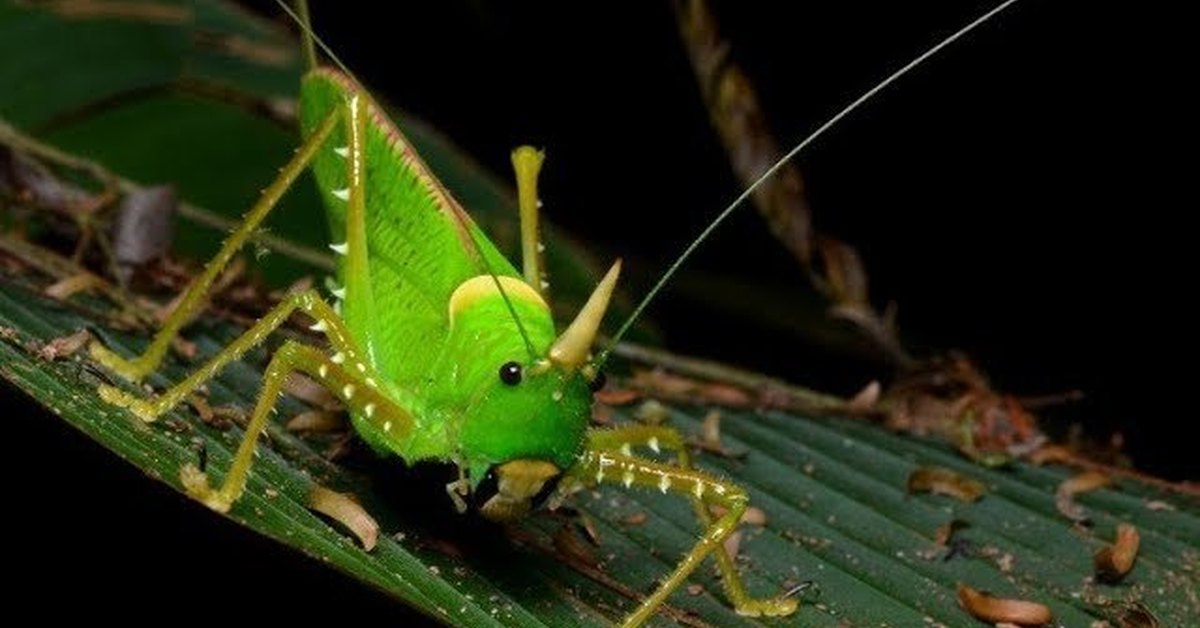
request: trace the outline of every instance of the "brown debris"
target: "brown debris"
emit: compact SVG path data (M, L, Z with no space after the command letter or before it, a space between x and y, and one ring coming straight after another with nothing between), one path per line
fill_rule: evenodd
M370 551L376 546L379 531L378 524L365 509L354 500L350 495L334 491L315 484L309 495L309 508L332 518L353 533L359 540L365 550Z
M953 353L947 356L932 360L909 372L890 388L879 404L886 410L886 425L892 429L922 436L933 436L954 444L958 450L975 461L990 465L1004 463L1012 458L1027 455L1045 442L1045 437L1038 428L1034 417L1014 397L995 392L981 371L964 355Z
M1066 447L1062 445L1052 444L1048 444L1042 446L1029 454L1027 458L1032 464L1039 465L1070 462L1074 458L1074 454Z
M208 425L213 425L215 421L215 414L212 409L206 398L199 394L192 394L187 396L185 402L193 408L199 416L202 422Z
M246 425L246 414L238 406L224 406L215 408L211 407L206 398L199 394L191 394L185 400L197 413L204 424L223 431L229 429L233 424Z
M58 281L43 289L43 294L58 300L65 300L76 294L89 292L104 285L103 280L89 272L82 272Z
M85 346L92 336L86 329L81 329L71 334L55 338L46 343L38 352L39 357L46 361L53 361L73 355Z
M186 360L191 360L195 358L198 352L198 347L194 342L187 340L181 336L177 336L171 339L171 350L177 355Z
M909 493L926 492L948 496L967 502L974 502L981 498L986 492L986 486L977 480L964 476L953 470L940 467L919 467L912 472L907 479L906 488Z
M959 582L957 586L958 600L961 606L975 618L994 624L1007 622L1021 626L1040 626L1049 623L1054 619L1049 607L1039 603L1022 600L996 598Z
M196 36L196 44L201 47L210 49L222 54L264 66L273 67L286 67L294 55L294 51L288 47L258 42L236 34L200 32Z
M717 450L721 450L720 424L721 412L714 410L707 413L702 423L701 442L706 446Z
M566 525L560 527L552 537L552 543L555 549L562 554L568 556L572 562L581 563L594 568L598 567L600 562L593 547L579 534L576 526Z
M743 535L741 531L734 531L724 540L723 545L724 550L731 559L736 560L738 556Z
M762 509L754 506L748 506L739 520L739 524L743 523L758 526L765 526L767 522L767 515ZM708 509L709 513L715 518L719 518L727 512L727 509L717 504L709 504Z
M173 219L179 203L175 190L170 186L156 186L133 190L126 194L119 205L112 228L112 247L120 283L127 284L135 268L167 254L171 246L173 230Z
M880 384L877 380L872 380L852 398L848 402L846 408L849 411L855 413L864 413L873 409L879 401L881 394L882 388Z
M1160 624L1160 622L1150 609L1140 602L1133 602L1124 607L1116 614L1114 618L1119 628L1157 628Z
M1056 507L1059 512L1073 521L1079 523L1087 521L1088 517L1085 509L1073 500L1076 494L1095 490L1111 484L1111 478L1106 474L1096 471L1085 471L1060 483L1056 491Z
M755 397L741 388L729 384L698 380L673 374L661 369L637 370L630 382L630 387L652 396L672 400L681 400L698 403L708 403L736 407L755 407L759 405Z
M765 526L767 523L767 515L761 508L754 506L748 506L744 512L739 522L742 523L758 526Z
M945 546L949 545L953 536L956 532L969 526L968 522L958 519L953 519L937 527L933 537L934 542L940 546Z
M1094 556L1094 561L1097 577L1104 581L1112 583L1121 580L1132 568L1135 563L1140 543L1140 536L1136 527L1129 524L1122 523L1117 526L1114 544L1103 547Z
M169 25L186 23L193 18L192 10L188 7L155 2L132 0L50 0L37 5L66 18L78 20L87 19L126 19L143 22Z
M344 431L347 427L346 422L342 420L340 413L317 409L299 413L287 421L285 428L291 432L314 433L330 433Z
M665 422L669 417L669 410L661 403L654 399L650 399L645 401L634 411L633 415L636 420L651 425L659 425Z
M721 441L720 429L721 411L713 410L706 414L699 437L689 439L689 444L702 451L728 458L742 458L748 455L748 451L734 451L726 448Z
M730 54L730 43L722 39L714 13L703 0L676 0L675 4L678 26L712 124L723 144L733 171L745 186L754 186L755 205L773 234L803 266L813 284L830 302L830 316L853 323L885 360L895 365L907 367L912 361L901 345L894 324L893 309L880 314L872 310L868 297L868 276L860 256L853 246L824 234L817 233L811 223L811 213L800 169L793 162L777 163L785 152L772 134L752 82ZM761 176L773 169L772 176L760 180Z
M632 526L638 526L644 524L648 518L645 512L636 512L624 517L620 521L621 524Z
M784 154L773 137L751 82L741 69L729 60L729 44L721 39L715 18L703 1L681 1L675 3L679 28L713 124L725 147L731 166L741 181L748 184L756 179ZM813 238L807 201L804 196L804 182L797 167L789 162L773 177L765 181L755 192L755 203L774 235L803 263L808 264L812 259Z
M595 401L612 406L620 406L627 405L639 399L643 394L635 389L607 387L594 393L593 397Z
M331 412L339 410L343 407L335 396L325 387L310 378L298 373L291 373L286 379L283 389L289 394L317 408Z
M844 413L845 401L839 397L796 386L785 381L765 376L761 374L705 359L677 354L627 341L621 341L612 348L612 353L635 363L649 365L659 370L671 371L687 385L681 390L650 388L646 392L664 398L672 398L671 393L682 394L682 401L703 401L705 382L719 382L723 387L737 389L740 393L726 397L724 389L708 401L715 403L737 402L733 405L744 403L748 398L753 408L778 408L814 414ZM632 380L629 385L637 387Z

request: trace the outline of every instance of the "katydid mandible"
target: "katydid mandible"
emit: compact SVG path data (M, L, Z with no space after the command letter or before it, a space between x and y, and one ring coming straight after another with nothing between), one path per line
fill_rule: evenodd
M187 493L217 511L226 512L244 491L259 437L288 375L299 371L333 392L347 407L355 431L378 453L399 456L406 464L430 459L456 465L459 479L447 485L448 496L460 512L474 507L487 519L504 522L525 516L555 491L609 483L673 493L691 501L704 533L673 571L623 622L630 626L642 624L708 555L715 557L727 597L737 612L749 616L784 616L797 610L797 600L787 597L751 598L721 542L734 530L748 504L743 488L691 466L682 437L672 428L636 425L607 429L589 428L592 388L608 351L594 357L590 351L621 270L616 261L573 321L558 333L543 294L538 244L536 181L543 157L526 146L513 152L521 211L523 272L519 272L493 245L423 163L396 126L348 72L314 65L302 80L299 112L303 144L193 283L143 355L127 360L96 343L90 352L104 366L133 382L156 370L174 338L199 307L215 279L306 167L313 171L325 203L338 267L333 306L312 289L288 297L237 339L184 380L153 398L140 398L113 386L100 386L101 397L151 423L300 311L315 321L310 327L328 340L327 349L287 340L271 359L242 441L221 486L213 488L203 470L188 464L180 472ZM888 77L815 131L759 179L759 183L817 137L888 84L1013 2L1008 0ZM614 336L614 343L695 248L755 189L757 182L728 206L682 254ZM675 465L634 455L632 447L674 452ZM311 51L312 30L300 19Z

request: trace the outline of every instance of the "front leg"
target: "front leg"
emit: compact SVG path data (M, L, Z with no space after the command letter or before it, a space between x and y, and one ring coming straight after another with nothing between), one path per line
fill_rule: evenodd
M623 626L638 626L645 622L673 591L683 585L687 578L708 555L716 550L725 588L736 611L745 616L781 616L791 614L799 605L795 599L786 597L767 599L752 598L746 593L740 578L722 545L738 524L747 507L748 497L740 487L718 479L700 470L678 467L590 446L570 473L573 480L585 485L617 482L627 488L636 486L689 496L698 504L697 513L705 528L703 536L669 576L624 622ZM625 434L643 436L658 438L661 445L667 432L679 433L665 428L649 428L663 432L641 434L630 431ZM708 515L708 506L720 506L725 512L713 522ZM622 427L601 438L622 447L612 435L621 433Z

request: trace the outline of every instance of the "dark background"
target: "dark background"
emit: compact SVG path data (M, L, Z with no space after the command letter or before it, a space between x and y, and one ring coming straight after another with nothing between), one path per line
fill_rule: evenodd
M1191 280L1195 247L1188 217L1195 202L1183 174L1195 137L1184 92L1196 71L1167 26L1180 19L1152 6L1025 0L888 91L801 156L818 227L857 246L867 262L875 302L898 301L903 335L917 347L961 348L978 360L1005 391L1031 394L1079 387L1088 400L1047 416L1051 428L1082 420L1098 439L1120 430L1140 468L1171 478L1197 478L1193 439ZM704 111L668 5L662 2L521 4L439 2L423 7L341 2L315 6L315 25L352 69L385 98L429 121L496 172L507 173L511 146L529 141L548 150L542 189L550 219L591 244L600 258L626 257L626 290L640 295L695 233L739 191ZM37 456L6 456L5 474L24 524L10 566L30 582L60 582L69 596L58 604L24 603L45 615L155 617L166 608L221 622L240 606L256 617L316 619L303 600L338 600L346 618L383 612L393 622L403 610L313 563L216 517L195 517L202 508L157 485L61 423L21 411L10 453L36 448ZM771 122L783 144L797 140L880 78L987 8L987 2L718 3L718 18L733 54L754 80ZM809 290L800 271L748 208L706 246L686 277L650 311L671 349L723 359L813 386L846 394L886 370L815 346L789 326L796 294ZM715 274L778 298L715 311L697 304L695 284ZM77 459L86 476L44 474L37 460Z

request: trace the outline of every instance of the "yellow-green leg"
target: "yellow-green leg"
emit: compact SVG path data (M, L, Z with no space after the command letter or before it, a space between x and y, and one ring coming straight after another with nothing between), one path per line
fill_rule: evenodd
M97 361L129 381L139 381L157 368L166 354L171 342L182 328L203 305L203 298L220 273L236 253L255 232L258 226L293 183L329 136L339 121L340 112L335 111L328 116L301 147L272 183L265 189L257 202L246 215L243 222L222 245L221 249L189 287L179 304L167 319L145 352L137 358L125 359L95 341L89 351Z
M784 597L757 599L747 593L733 562L723 547L723 540L736 529L749 499L740 487L717 479L706 473L690 468L690 461L681 435L674 429L656 426L631 425L613 429L596 429L589 432L589 448L582 461L572 473L584 484L619 483L628 488L636 485L686 495L693 503L697 517L705 529L703 537L683 559L672 574L624 622L624 626L637 626L646 621L671 593L683 585L690 574L710 552L717 562L729 602L739 614L747 616L779 616L791 614L799 606L796 599ZM632 456L631 447L642 446L676 452L678 466L667 465ZM714 522L708 511L710 504L725 508L725 513Z
M377 390L373 380L360 371L357 362L336 359L339 354L328 356L315 348L289 340L273 357L266 370L262 388L246 429L231 466L219 488L215 489L210 486L206 474L192 464L181 469L181 478L185 488L190 495L217 511L226 512L243 492L250 468L254 460L254 449L259 436L265 427L287 377L291 372L302 372L333 392L344 402L350 411L382 426L393 435L403 438L412 431L412 417Z
M111 404L127 408L144 421L151 422L176 405L211 378L227 364L238 359L247 351L264 340L271 332L284 323L297 308L303 311L317 320L313 328L324 333L329 338L336 360L363 364L343 323L330 306L324 302L314 290L308 290L287 298L264 316L252 327L188 377L159 395L149 398L140 398L114 386L102 385L97 389L102 399ZM364 363L364 375L372 375L367 368Z

